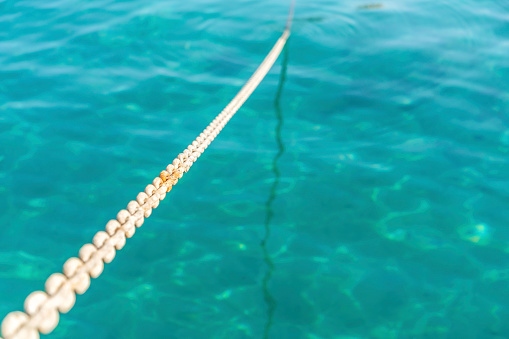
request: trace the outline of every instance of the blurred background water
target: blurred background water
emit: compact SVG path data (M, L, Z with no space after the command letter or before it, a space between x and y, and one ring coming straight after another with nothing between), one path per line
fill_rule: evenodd
M286 53L286 79L281 79L282 57L265 80L212 145L117 256L47 338L509 338L509 292L509 157L509 6L501 0L422 0L340 1L297 1L293 31ZM0 318L19 308L30 291L42 289L45 280L83 245L180 153L230 100L268 52L283 30L289 1L32 0L0 0L0 311Z

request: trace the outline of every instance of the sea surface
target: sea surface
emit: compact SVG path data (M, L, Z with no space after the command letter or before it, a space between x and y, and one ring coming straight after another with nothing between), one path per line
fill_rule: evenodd
M47 338L100 339L133 338L310 338L509 338L509 32L509 3L501 0L397 0L297 1L289 45L264 81L218 137L90 287ZM182 151L228 103L260 63L283 31L290 1L150 0L0 0L0 319L13 310L22 310L25 296L44 287L45 280L73 256Z

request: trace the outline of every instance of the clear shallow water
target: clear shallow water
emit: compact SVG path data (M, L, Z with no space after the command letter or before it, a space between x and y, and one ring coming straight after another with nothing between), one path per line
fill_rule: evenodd
M262 338L267 333L269 338L509 338L509 233L507 229L509 193L509 95L509 7L501 1L398 1L381 1L382 7L358 8L370 2L298 1L293 33L289 42L286 78L278 105L274 104L280 80L281 59L239 113L125 247L60 322L50 338ZM284 27L288 3L264 1L221 2L103 1L6 1L0 4L0 317L20 308L26 295L42 287L45 279L73 255L171 161L231 99L272 46Z

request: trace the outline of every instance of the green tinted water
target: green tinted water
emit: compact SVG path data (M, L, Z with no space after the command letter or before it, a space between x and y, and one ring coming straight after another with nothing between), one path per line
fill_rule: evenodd
M501 1L384 1L373 6L361 1L333 1L297 2L293 32L287 51L286 79L281 83L282 57L239 113L112 262L60 322L50 338L308 338L508 338L506 319L509 315L507 205L509 182L508 52L509 10ZM258 65L283 30L288 6L287 2L251 1L228 2L212 1L7 1L0 2L0 245L0 317L22 308L23 299L32 291L42 289L45 279L54 272L127 204L220 112Z

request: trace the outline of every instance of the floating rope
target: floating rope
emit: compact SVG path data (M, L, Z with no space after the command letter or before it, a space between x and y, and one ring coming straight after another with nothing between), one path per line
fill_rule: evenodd
M290 30L293 13L293 4L292 2L285 30L261 64L247 82L233 99L226 107L184 151L180 154L143 191L138 194L135 200L129 202L126 209L119 211L115 219L111 220L106 224L105 231L99 231L93 238L92 243L85 244L79 251L79 256L68 259L63 266L63 273L52 274L45 282L45 291L35 291L28 296L23 304L25 312L17 311L9 313L3 320L1 326L1 333L5 339L35 339L40 338L40 333L47 334L53 331L58 324L60 313L67 313L74 306L76 299L76 294L83 294L88 290L92 278L96 278L102 273L105 263L109 263L114 259L117 250L121 250L124 246L127 238L131 238L135 232L151 214L153 209L157 208L160 202L178 181L191 167L256 88L268 72L280 54L290 34Z

